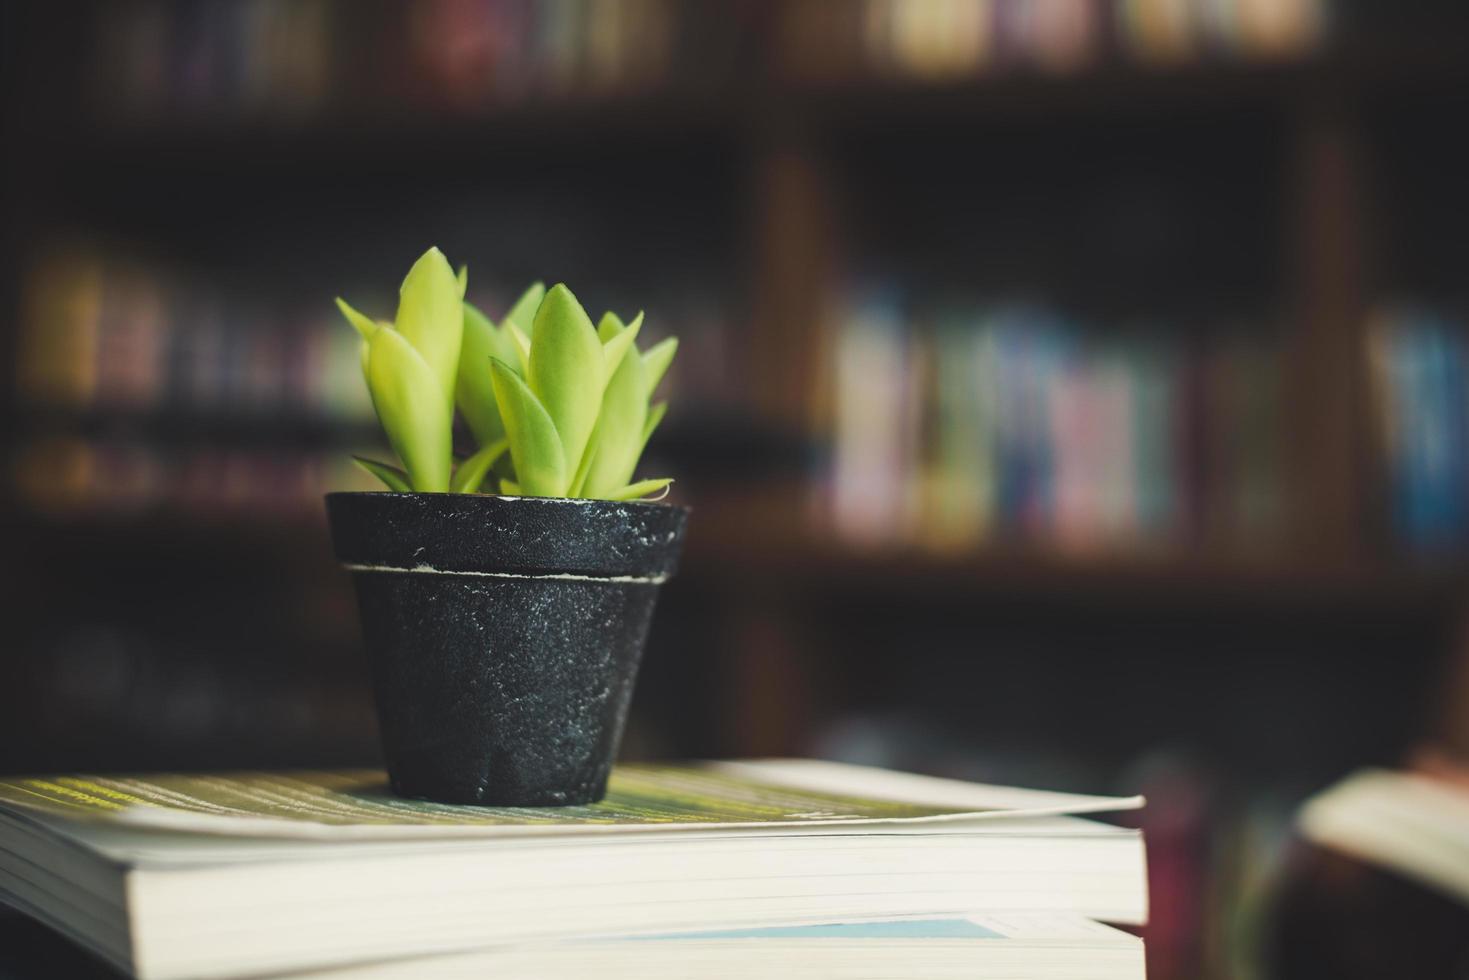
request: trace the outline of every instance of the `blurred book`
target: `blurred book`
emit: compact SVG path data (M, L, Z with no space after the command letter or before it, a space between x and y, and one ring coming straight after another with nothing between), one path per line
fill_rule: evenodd
M978 785L830 763L773 760L678 767L629 766L614 772L607 799L591 806L532 810L448 806L396 798L376 771L265 773L139 777L64 776L0 780L0 895L139 977L230 976L305 969L519 942L605 935L829 924L873 919L954 917L982 910L1069 914L1137 925L1147 917L1141 835L1072 815L1140 807L1141 798L1092 797Z
M1386 472L1386 488L1392 529L1398 539L1417 549L1447 548L1463 543L1469 532L1469 358L1468 326L1443 315L1406 304L1380 308L1369 320L1367 344L1369 372L1372 380L1380 449Z
M1309 800L1300 812L1298 826L1305 840L1365 861L1469 905L1469 789L1419 774L1365 769Z
M1275 888L1263 941L1266 976L1330 980L1368 980L1376 977L1433 978L1459 975L1469 955L1469 790L1460 782L1418 773L1370 769L1357 772L1309 800L1299 812L1296 827L1299 836L1290 861Z

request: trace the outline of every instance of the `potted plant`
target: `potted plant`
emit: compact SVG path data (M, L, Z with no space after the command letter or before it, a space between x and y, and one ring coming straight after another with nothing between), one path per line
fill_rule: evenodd
M642 352L636 344L643 316L625 324L609 312L596 327L565 285L530 288L497 325L462 299L467 272L456 274L436 248L417 260L402 285L395 321L374 321L338 299L338 307L362 336L362 366L373 404L400 466L358 459L389 488L385 492L327 494L326 501L335 553L354 578L391 786L401 795L454 803L521 806L581 804L601 799L623 726L659 587L675 570L686 522L686 508L640 499L668 487L669 479L632 481L637 463L666 406L649 400L677 350L672 338ZM456 465L451 439L456 406L479 446Z

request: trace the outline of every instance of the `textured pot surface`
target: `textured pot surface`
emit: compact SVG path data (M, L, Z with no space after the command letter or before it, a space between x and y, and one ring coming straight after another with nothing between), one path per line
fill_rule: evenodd
M337 558L347 564L384 565L410 569L425 565L433 569L466 572L577 573L598 577L667 577L676 568L687 509L667 504L461 494L333 493L326 496Z
M687 515L683 508L659 504L442 494L342 493L328 495L327 503L336 555L354 575L365 641L371 659L382 739L393 789L403 795L447 802L510 806L578 804L601 799L620 738L660 585L676 568Z

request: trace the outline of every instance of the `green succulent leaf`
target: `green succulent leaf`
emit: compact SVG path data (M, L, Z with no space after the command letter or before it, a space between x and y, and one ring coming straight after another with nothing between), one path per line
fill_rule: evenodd
M569 484L564 446L552 417L532 390L504 361L494 357L491 361L492 378L497 401L506 429L518 483L526 495L559 497L565 495Z
M507 321L503 327L503 336L509 340L509 345L513 350L513 357L506 362L512 365L519 364L518 374L528 378L530 354L532 342L525 332L515 322Z
M451 493L475 493L479 491L485 479L498 459L508 448L508 440L503 438L485 446L462 463L454 473L450 486Z
M364 341L370 341L379 328L379 324L374 321L351 306L342 297L336 297L335 302L339 310L353 327L358 331Z
M645 372L642 358L624 344L620 349L626 353L606 387L596 427L594 445L588 448L588 456L594 456L579 495L600 497L628 484L632 478L642 447L648 408ZM605 343L608 349L635 335L640 319L618 333Z
M642 325L644 315L640 312L625 328L603 342L603 357L604 385L608 383L621 364L628 351L635 350L633 345Z
M362 469L380 480L391 490L399 492L412 492L412 487L406 473L399 469L387 464L353 455L353 462Z
M463 332L463 317L459 283L447 260L437 248L430 248L415 263L403 282L395 325L397 330L429 365L445 403L452 408Z
M593 325L576 297L561 283L549 289L537 312L527 371L527 382L550 416L560 436L565 458L579 465L597 418L606 381L603 349ZM527 483L517 456L517 471L523 485Z
M666 412L666 404L648 405L649 398L670 365L678 344L672 337L643 354L637 346L643 314L626 324L609 312L595 328L567 286L535 283L518 298L499 326L463 299L469 282L467 265L454 271L436 247L421 255L402 282L395 322L373 321L339 297L336 306L361 337L360 358L374 408L403 469L356 456L356 463L392 489L404 492L479 492L487 483L513 495L600 497L619 500L636 499L669 486L667 479L630 482L647 442ZM452 454L452 422L456 406L464 416L481 449L455 466Z
M625 329L625 325L615 313L607 310L598 322L597 329L598 337L605 347L606 343L615 337Z
M446 405L434 373L426 361L400 333L390 329L379 329L372 339L368 356L367 381L375 410L393 448L403 463L413 489L420 492L444 492L449 488L452 408Z
M466 302L463 306L463 340L457 371L455 401L480 446L487 446L506 435L496 402L490 370L490 357L506 358L504 334L498 331L483 313Z
M649 409L642 433L638 454L639 459L666 412L669 403L665 401L655 404Z
M533 335L536 313L546 294L546 288L543 282L535 282L521 295L503 318L502 323L514 323L529 337Z
M621 488L606 495L602 499L617 501L627 501L639 499L670 486L673 481L671 478L655 478L641 481Z
M608 341L627 329L626 323L609 309L596 324L596 338L605 346Z
M594 433L577 471L572 480L567 492L568 497L579 498L587 495L584 491L592 465L598 454L595 428Z
M669 367L677 351L678 341L676 337L669 337L648 349L643 355L648 388L648 398L655 391Z

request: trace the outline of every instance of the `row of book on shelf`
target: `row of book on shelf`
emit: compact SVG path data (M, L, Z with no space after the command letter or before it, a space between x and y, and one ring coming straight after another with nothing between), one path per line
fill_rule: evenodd
M916 540L937 547L968 547L981 540L1010 536L1040 539L1066 549L1175 540L1264 541L1280 530L1285 508L1284 444L1291 419L1278 332L1258 329L1192 332L1162 328L1110 331L1038 304L976 303L913 307L901 289L887 285L853 291L833 347L834 439L826 500L836 527L857 540ZM1393 302L1371 312L1365 336L1374 446L1373 456L1390 539L1416 550L1446 549L1469 541L1469 321L1420 305Z
M918 307L895 285L853 290L833 349L834 435L828 499L838 528L857 538L918 538L937 545L966 546L996 535L1039 537L1070 547L1184 537L1264 538L1278 528L1283 508L1282 444L1286 420L1279 339L1266 330L1105 329L1039 304L960 302ZM373 419L360 374L356 337L327 305L293 309L106 248L71 245L43 252L29 275L17 351L17 391L22 407L121 418L177 419L206 436L215 422L246 428L258 420L265 435L249 444L178 445L179 440L58 438L27 445L16 459L16 482L26 495L129 510L149 502L270 509L316 500L323 488L356 486L356 477L338 465L346 452L305 449L294 428L315 423L340 443L362 438ZM1416 547L1454 544L1469 536L1469 334L1464 322L1418 305L1384 305L1370 318L1367 349L1387 513L1395 534ZM691 382L680 387L711 400L737 397L738 372L728 371L731 331L698 295L675 301L669 329L683 333Z
M962 303L915 308L896 286L879 286L855 292L833 347L835 430L828 502L835 525L854 539L916 539L938 547L969 547L981 540L1009 535L1045 540L1068 549L1218 535L1235 541L1269 535L1282 518L1280 353L1260 331L1233 331L1199 340L1168 330L1105 331L1041 305Z
M725 63L738 32L729 29L732 15L670 0L429 0L367 4L352 0L200 0L185 3L155 1L101 6L94 27L95 87L104 110L120 119L190 113L308 119L326 112L363 108L463 110L566 95L589 96L640 91L675 76L684 83Z
M15 387L24 430L10 462L11 482L23 498L49 510L120 513L167 507L189 511L283 513L318 509L323 491L373 488L350 462L350 450L381 456L372 406L361 375L360 340L324 295L295 298L231 281L210 270L185 268L108 243L78 238L40 249L24 280L23 309L16 340ZM650 300L647 337L680 335L680 377L670 380L669 397L684 402L686 392L705 406L734 405L742 393L723 301L692 279ZM493 316L501 314L524 284L472 283L468 297ZM344 290L366 309L390 316L393 298L349 288ZM593 301L599 292L594 282L583 297Z
M108 412L242 423L262 419L337 427L355 434L374 417L361 374L359 340L324 293L291 298L254 285L239 287L212 271L180 269L162 261L132 257L123 247L78 241L42 250L28 272L17 349L17 390L21 404L29 408ZM671 398L694 392L703 404L733 403L740 395L741 374L731 356L727 302L695 276L660 294L646 297L647 338L679 334L681 370L670 382ZM467 298L493 317L501 315L526 283L471 282ZM378 316L391 316L395 298L343 285L343 291ZM599 292L594 281L582 295L594 306Z
M260 300L258 291L229 290L209 281L130 259L118 251L68 244L42 253L29 274L18 348L18 393L25 406L75 410L102 409L143 414L173 412L213 418L289 417L353 423L372 419L372 409L361 378L356 333L342 328L339 315L324 302L311 309L286 309Z
M835 4L817 0L797 0L784 6L783 56L793 74L835 77L858 75L942 79L981 75L1018 66L1060 72L1080 70L1105 61L1174 64L1211 59L1274 59L1309 55L1325 43L1329 6L1322 0L871 0Z
M1322 0L862 0L850 3L798 0L773 6L744 2L702 5L663 0L426 0L420 3L363 4L346 0L200 0L184 3L154 1L101 6L94 29L96 89L107 111L121 118L197 112L300 118L364 106L464 110L556 96L595 96L737 77L757 64L761 32L772 30L787 71L795 75L866 74L940 78L981 74L1019 64L1067 72L1109 59L1168 64L1213 57L1275 58L1308 54L1324 42L1329 6Z

